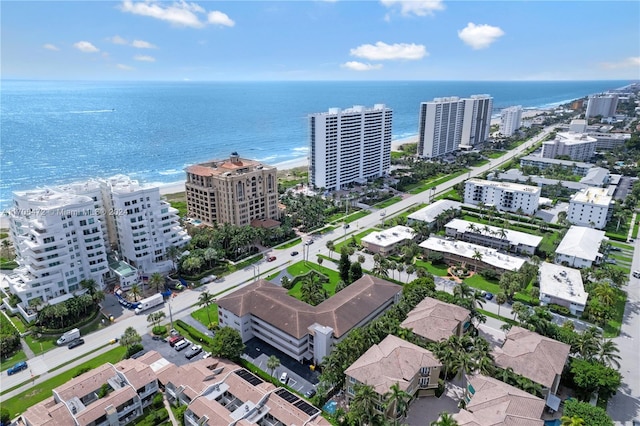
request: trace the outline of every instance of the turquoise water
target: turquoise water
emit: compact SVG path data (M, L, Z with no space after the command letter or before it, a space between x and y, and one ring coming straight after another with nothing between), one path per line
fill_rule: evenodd
M184 168L190 164L227 156L235 150L242 156L272 164L308 157L307 116L312 113L326 111L331 107L347 108L356 105L372 106L377 103L385 103L393 109L393 138L398 139L417 134L419 104L437 97L489 94L494 98L494 113L507 106L522 105L526 108L548 107L596 93L625 86L627 81L501 82L429 82L409 81L382 82L45 82L3 80L0 107L1 154L0 163L0 210L7 207L13 191L123 173L145 182L174 182L184 179Z
M335 414L337 407L337 402L332 400L329 400L323 407L323 411L324 411L330 414Z

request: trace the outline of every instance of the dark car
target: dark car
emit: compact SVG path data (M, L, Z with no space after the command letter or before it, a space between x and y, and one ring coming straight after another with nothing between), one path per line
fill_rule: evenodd
M292 251L291 254L291 256L295 256L299 254L299 252L297 251Z
M79 338L72 341L68 344L68 348L71 349L72 349L85 343L84 339L80 338Z
M271 256L267 258L267 262L271 262L276 260L276 257L275 256Z
M494 296L492 293L488 292L484 295L484 296L486 300L492 300Z
M19 372L28 368L27 362L23 361L22 361L17 363L11 367L7 370L8 375L11 375Z
M316 395L316 390L312 388L313 389L308 390L304 395L307 399L311 398Z

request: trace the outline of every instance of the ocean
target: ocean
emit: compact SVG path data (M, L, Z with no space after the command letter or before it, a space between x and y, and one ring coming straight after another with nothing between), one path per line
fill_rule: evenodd
M372 106L379 102L393 108L393 137L400 140L417 134L419 104L437 97L488 94L494 97L494 114L504 107L519 105L528 108L547 108L592 94L625 86L631 82L623 81L493 82L400 81L394 82L115 82L5 81L1 85L0 126L0 210L8 208L14 191L122 173L144 182L167 183L184 179L184 168L193 163L226 157L234 150L242 156L273 164L306 157L308 153L307 132L307 114L326 111L332 107L346 108L356 105Z

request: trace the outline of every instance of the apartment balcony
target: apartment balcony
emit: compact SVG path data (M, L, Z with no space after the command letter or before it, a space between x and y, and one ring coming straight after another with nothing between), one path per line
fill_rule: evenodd
M185 413L184 417L185 423L185 424L193 426L200 426L199 419L195 417L195 415L194 414L189 412L190 413Z

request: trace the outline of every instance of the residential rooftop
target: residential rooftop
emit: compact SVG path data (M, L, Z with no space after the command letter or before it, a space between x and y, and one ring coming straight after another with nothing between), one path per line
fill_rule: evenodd
M594 164L582 162L575 161L547 158L531 155L527 155L520 158L520 164L524 163L528 161L548 164L552 165L555 164L573 168L574 167L586 169L594 168Z
M512 368L514 372L542 385L547 388L552 388L557 375L561 375L570 351L570 345L548 338L529 330L514 325L506 334L506 339L503 345L494 349L493 353L495 364L503 369Z
M449 240L436 237L431 237L419 244L420 247L434 251L450 253L471 259L477 250L483 255L481 261L503 270L516 271L520 269L526 260L523 258L509 255L494 249L470 243L454 240Z
M223 176L240 175L250 171L266 169L275 169L275 167L266 165L258 161L241 158L236 153L232 153L229 159L214 160L190 166L186 168L186 172L205 177L216 176Z
M584 133L568 132L557 132L555 141L562 141L566 145L572 145L585 143L592 142L596 143L596 139Z
M406 240L414 239L415 233L412 228L404 226L398 225L382 231L370 233L361 239L362 242L382 247L386 247L391 246Z
M431 341L436 342L448 339L452 335L456 334L457 329L463 321L467 320L470 316L470 311L462 307L444 302L430 297L426 297L412 310L408 313L407 318L400 324L404 328L410 329L417 335Z
M540 188L538 187L509 182L499 182L472 178L467 180L466 183L472 183L477 186L490 186L507 190L532 193L540 193Z
M540 264L539 274L540 272L540 293L555 297L580 305L586 305L588 295L585 291L580 271L576 269L570 268L555 264L544 262Z
M609 206L612 201L612 197L609 193L608 189L604 188L599 188L591 187L589 188L583 189L576 193L571 197L571 202L574 202L588 204L604 206Z
M577 258L594 261L600 256L599 251L602 241L606 239L605 231L598 230L587 227L572 225L566 233L556 250L556 254L561 254L567 256L574 256Z
M480 232L477 233L485 234L485 227L489 228L490 233L496 234L504 229L505 235L504 239L508 240L513 245L519 245L535 247L539 246L543 239L543 237L538 236L518 231L510 230L498 227L488 225L484 225L469 221L460 219L454 219L445 225L445 228L452 228L456 229L458 233L462 233L471 232L469 228L471 224L480 228Z
M420 221L428 223L434 222L437 217L446 210L451 209L459 210L462 204L463 203L451 200L443 199L435 202L411 214L406 217L410 220Z

